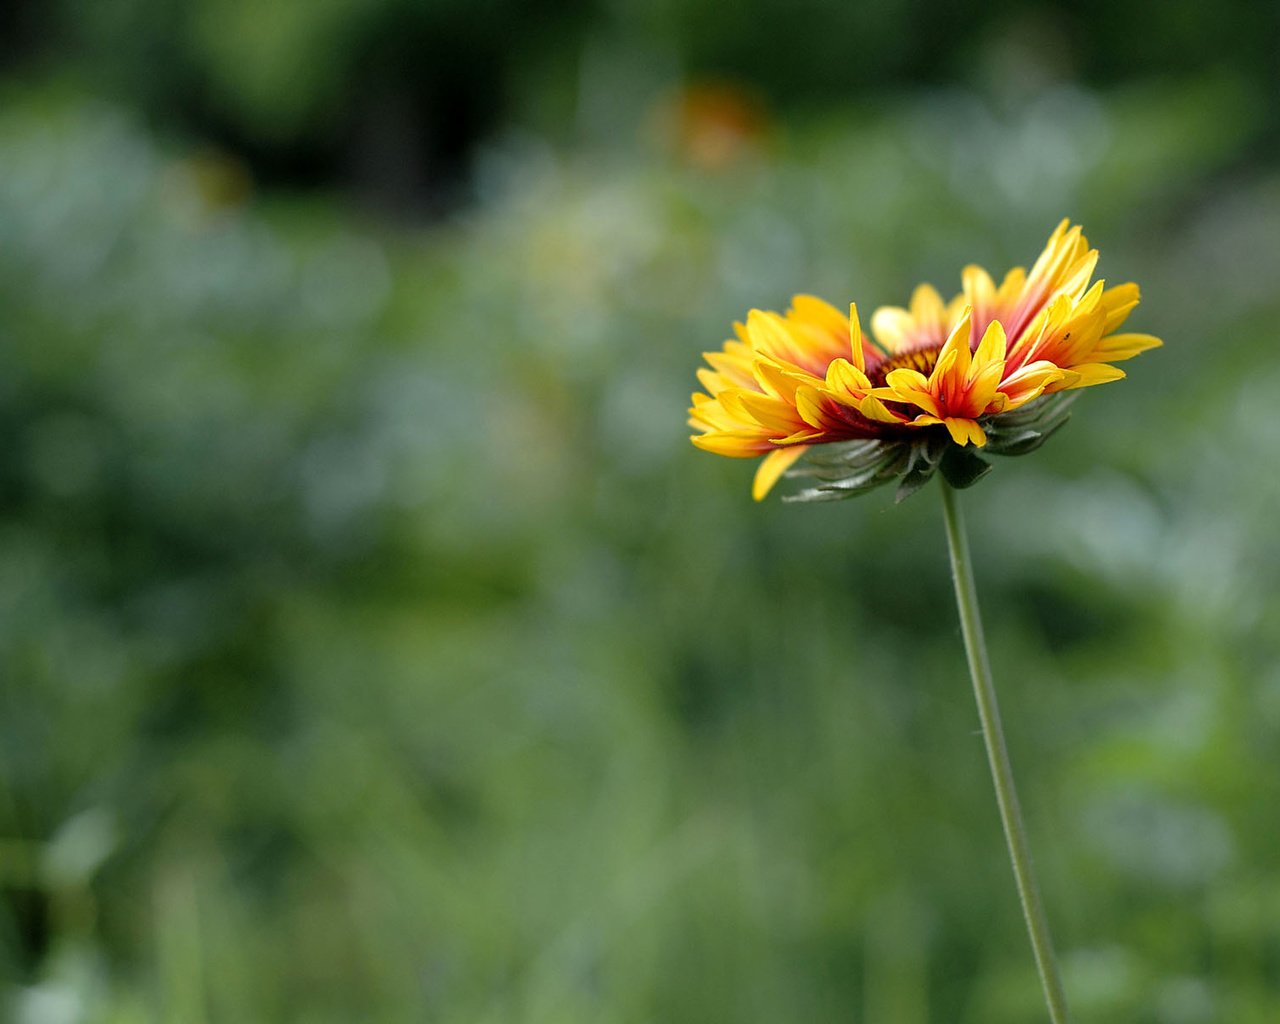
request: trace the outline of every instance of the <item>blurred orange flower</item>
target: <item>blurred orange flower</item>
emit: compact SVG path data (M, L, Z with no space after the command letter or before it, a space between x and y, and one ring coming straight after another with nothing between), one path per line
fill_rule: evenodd
M763 102L748 89L732 82L701 82L686 87L666 98L656 110L653 125L661 144L684 161L705 171L720 171L732 166L757 152L769 134L769 118Z

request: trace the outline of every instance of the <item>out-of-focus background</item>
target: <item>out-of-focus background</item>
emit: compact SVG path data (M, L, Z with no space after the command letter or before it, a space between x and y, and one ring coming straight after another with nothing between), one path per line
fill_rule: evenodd
M0 1015L16 1024L417 1021L546 1024L720 1021L1011 1024L1043 1018L961 656L936 493L805 507L749 501L751 464L694 451L683 419L696 365L750 306L779 308L798 290L871 309L930 279L951 295L964 263L1029 264L1061 216L1084 222L1109 281L1139 280L1145 297L1131 324L1168 344L1128 365L1130 380L1085 394L1070 425L1035 457L1008 461L966 498L995 668L1043 885L1077 1015L1096 1024L1270 1024L1280 1019L1280 360L1280 128L1277 7L1248 0L931 3L306 0L9 0L0 18Z

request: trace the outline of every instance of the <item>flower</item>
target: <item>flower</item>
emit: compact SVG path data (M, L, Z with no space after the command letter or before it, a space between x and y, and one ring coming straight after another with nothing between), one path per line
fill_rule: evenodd
M693 394L690 416L694 445L725 456L764 457L754 478L753 497L761 500L787 470L818 477L821 484L793 497L801 501L846 497L899 478L899 501L940 469L954 486L968 486L991 468L973 450L1019 455L1034 449L1066 420L1066 391L1120 379L1126 375L1113 365L1163 343L1149 334L1115 333L1139 302L1139 288L1131 282L1106 289L1103 281L1091 282L1098 257L1078 227L1062 221L1030 271L1014 267L998 286L983 268L970 265L962 271L962 291L948 303L929 284L916 287L907 308L882 307L871 316L871 339L863 334L855 304L847 315L818 298L798 294L785 314L752 310L720 352L708 352L697 377L705 391ZM791 469L808 452L804 470Z

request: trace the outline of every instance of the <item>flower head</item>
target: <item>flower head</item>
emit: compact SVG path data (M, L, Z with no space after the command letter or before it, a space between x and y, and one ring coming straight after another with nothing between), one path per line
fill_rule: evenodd
M1079 229L1064 219L1029 272L1014 267L997 286L984 269L971 265L962 272L962 291L948 303L929 284L917 287L907 308L882 307L871 316L871 339L863 335L855 305L847 315L813 296L797 295L785 314L752 310L720 352L704 353L708 365L697 372L705 392L694 393L690 416L695 446L734 457L763 456L752 491L759 501L779 478L808 453L804 472L819 479L819 485L794 497L803 500L842 498L899 478L899 498L912 491L939 469L955 486L967 486L990 469L972 450L979 447L998 454L1021 454L1036 447L1066 420L1065 400L1054 394L1123 378L1114 365L1162 342L1147 334L1115 333L1139 301L1139 287L1131 283L1108 288L1091 281L1098 257Z

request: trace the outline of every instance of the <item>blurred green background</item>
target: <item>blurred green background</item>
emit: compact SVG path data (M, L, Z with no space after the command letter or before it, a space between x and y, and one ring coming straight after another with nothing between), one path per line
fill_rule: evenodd
M1108 280L1143 284L1133 329L1163 335L1167 347L1129 364L1130 380L1087 393L1070 425L1035 457L1006 462L966 499L997 680L1050 914L1078 1018L1100 1024L1271 1024L1280 1019L1280 360L1280 128L1277 6L1254 2L921 3L365 0L19 0L0 15L0 1020L29 1024L169 1022L810 1022L1008 1024L1045 1019L994 806L951 597L937 493L802 508L749 501L751 464L694 451L683 419L696 365L749 307L780 308L796 290L873 309L928 279L952 294L964 263L1029 264L1062 215L1084 222Z

